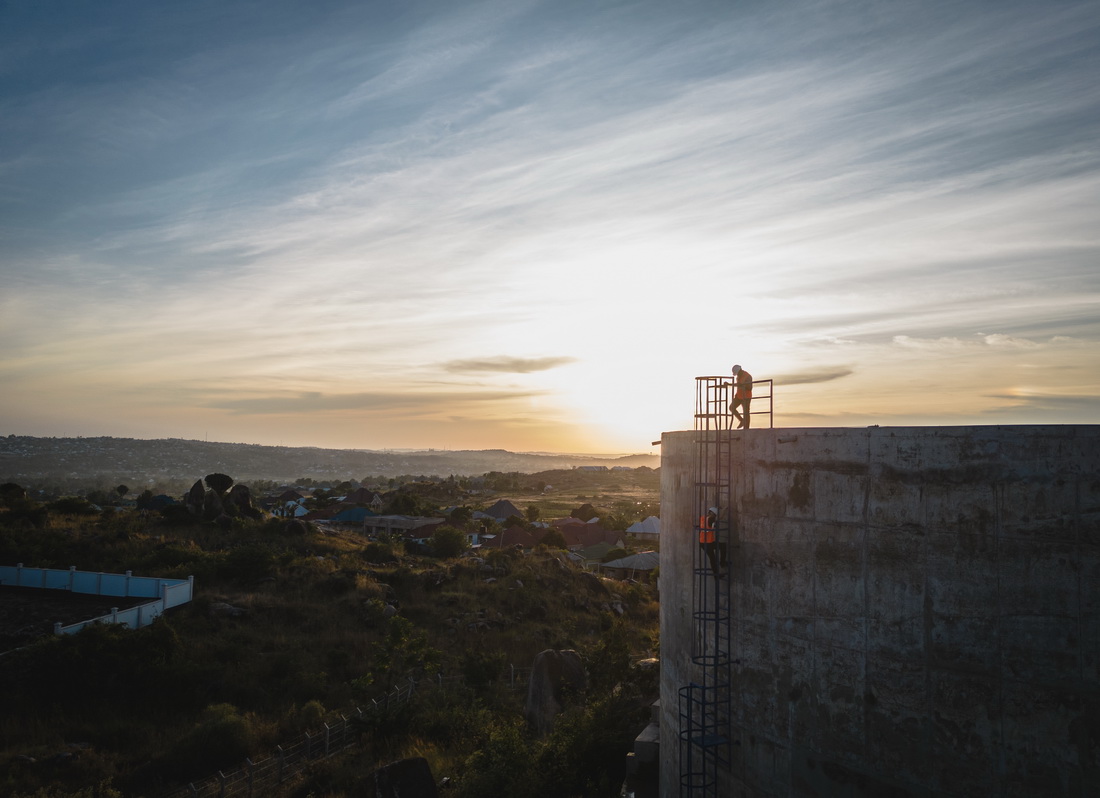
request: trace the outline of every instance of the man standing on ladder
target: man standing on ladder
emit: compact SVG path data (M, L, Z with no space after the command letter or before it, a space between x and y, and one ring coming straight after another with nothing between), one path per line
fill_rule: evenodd
M699 544L710 563L712 571L716 578L724 578L726 574L723 568L726 561L726 542L717 540L717 531L718 507L711 507L705 516L700 517L699 528Z
M750 409L753 380L752 375L739 365L733 365L732 370L735 388L734 400L729 405L729 409L739 423L737 429L746 429L750 427ZM744 411L744 417L738 411L739 407Z

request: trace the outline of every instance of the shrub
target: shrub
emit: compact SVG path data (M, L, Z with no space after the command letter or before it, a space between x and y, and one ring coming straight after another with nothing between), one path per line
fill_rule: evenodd
M461 671L467 685L477 691L483 691L496 679L500 676L505 664L506 658L503 652L470 651L464 655L461 665Z
M249 581L259 579L269 574L274 566L274 556L267 548L257 545L246 545L233 550L227 555L221 569L223 575L233 579Z
M559 529L550 529L542 539L540 544L550 548L563 549L567 548L567 542Z
M609 563L627 556L627 550L620 548L615 548L608 551L601 559L601 563Z
M619 697L610 697L583 707L575 707L560 715L554 728L538 753L536 765L538 790L529 794L546 796L583 795L611 798L620 794L614 785L621 785L625 766L625 755L631 748L638 724L644 719L645 709Z
M529 796L537 794L531 747L524 738L518 726L510 724L499 726L491 732L481 748L466 760L464 771L458 782L458 798L481 798L485 796Z
M364 548L361 553L362 558L368 563L377 564L382 564L395 563L399 559L395 551L395 545L376 541L371 541Z
M165 769L178 778L209 773L243 761L251 752L254 736L250 722L231 704L215 704L207 707L192 730L181 739L165 758Z
M53 502L49 505L49 509L59 514L65 515L84 516L90 516L99 514L99 510L84 498L80 497L64 497Z
M296 732L309 731L320 727L325 715L325 707L319 700L310 700L300 707L296 706L292 708L287 717L286 722L287 727Z
M459 555L470 546L465 534L451 526L443 525L436 529L431 538L431 547L436 556L449 559Z
M0 517L5 525L31 527L38 529L44 529L49 519L49 511L46 506L24 499L11 499L7 501L8 511Z

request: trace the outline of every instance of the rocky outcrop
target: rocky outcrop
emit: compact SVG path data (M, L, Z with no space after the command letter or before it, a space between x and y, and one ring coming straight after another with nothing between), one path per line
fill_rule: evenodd
M201 515L203 510L205 498L206 490L203 485L203 481L199 479L192 486L184 499L184 503L193 515Z
M254 505L250 489L246 485L234 484L232 478L223 474L209 474L203 479L196 480L184 498L184 503L192 515L200 517L204 520L214 522L225 528L230 528L233 518L242 517L258 520L263 517L262 511Z
M586 689L586 673L582 662L576 651L547 649L536 655L532 668L525 707L525 718L538 735L545 735L550 731L557 715L576 697Z
M232 510L231 514L236 514L257 520L262 517L262 513L254 504L250 490L247 486L235 483L229 491L226 503L226 510Z
M224 506L218 493L212 490L206 490L202 507L202 516L204 520L212 521L224 514Z

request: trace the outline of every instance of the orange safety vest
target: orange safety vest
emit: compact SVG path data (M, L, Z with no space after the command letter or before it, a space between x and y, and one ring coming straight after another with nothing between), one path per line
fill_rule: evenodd
M743 369L737 376L735 399L751 399L752 395L753 379L751 374Z
M706 515L699 517L699 543L714 543L716 539L714 528Z

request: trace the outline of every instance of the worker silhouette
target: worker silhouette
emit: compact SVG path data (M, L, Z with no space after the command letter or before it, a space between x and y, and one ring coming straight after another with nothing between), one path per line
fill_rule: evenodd
M699 545L709 561L712 571L718 579L727 576L723 566L726 561L726 543L717 541L717 527L718 511L717 507L710 507L705 515L699 518Z
M751 420L750 409L752 395L753 379L751 374L738 365L732 367L734 394L734 398L729 405L729 410L739 423L737 429L749 429ZM744 416L737 409L743 410Z

